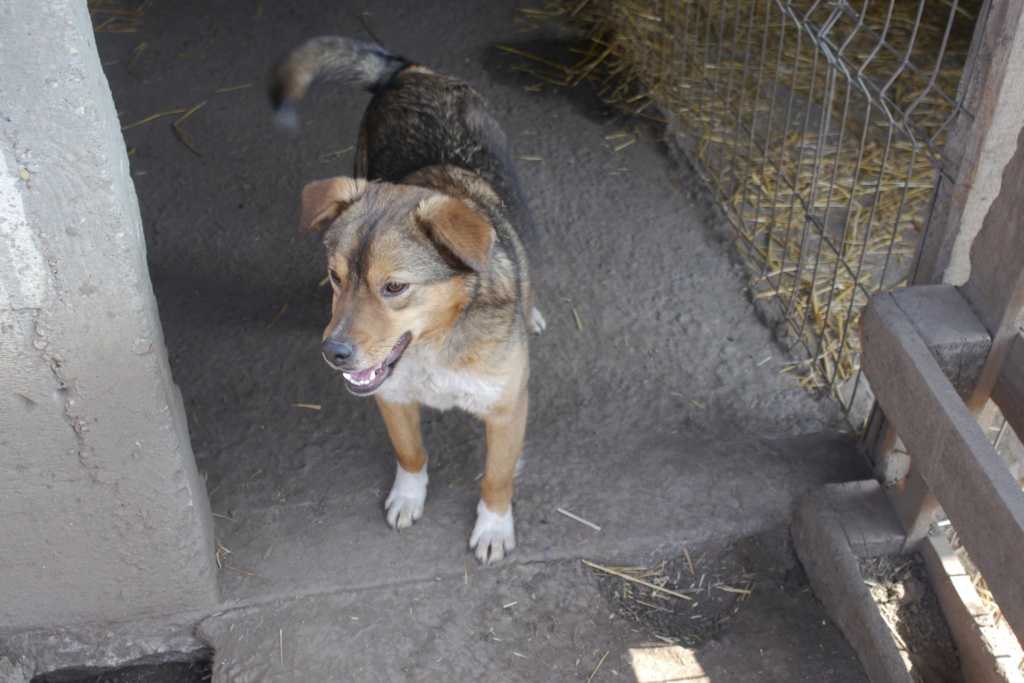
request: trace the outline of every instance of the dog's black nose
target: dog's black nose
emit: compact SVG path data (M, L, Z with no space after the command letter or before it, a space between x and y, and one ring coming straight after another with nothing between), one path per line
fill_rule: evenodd
M323 342L321 346L322 353L327 360L337 365L342 365L352 357L355 352L355 347L352 343L342 340L340 341L328 339Z

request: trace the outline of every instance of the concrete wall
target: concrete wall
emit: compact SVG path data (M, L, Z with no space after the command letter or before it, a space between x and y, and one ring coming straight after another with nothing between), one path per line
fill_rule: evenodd
M0 5L0 532L0 632L206 610L217 601L211 513L203 484L196 471L180 396L172 381L145 258L145 245L126 153L111 95L96 53L86 0L4 0Z

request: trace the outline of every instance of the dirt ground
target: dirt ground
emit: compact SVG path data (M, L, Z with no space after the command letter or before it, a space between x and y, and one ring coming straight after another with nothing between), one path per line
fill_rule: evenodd
M895 642L914 680L923 683L964 683L957 650L921 557L916 556L879 557L860 560L861 572L880 613L894 635Z
M288 2L152 0L135 24L120 18L96 37L123 126L175 111L124 130L147 238L149 264L175 378L183 393L196 457L216 516L223 609L203 621L198 635L213 648L215 681L410 680L865 681L855 656L813 598L788 545L786 528L796 497L814 486L866 476L835 403L811 399L780 371L791 360L756 318L717 212L708 204L692 171L673 160L652 128L599 106L587 91L565 91L541 84L522 70L529 63L494 46L547 49L566 37L525 32L514 20L518 2ZM497 568L478 568L467 549L483 453L483 427L464 414L426 412L423 424L432 480L425 518L401 536L387 528L381 508L395 467L374 402L350 397L317 355L328 307L322 248L316 237L297 233L299 191L308 181L350 172L357 125L368 95L325 85L300 107L301 131L290 137L274 127L262 84L272 60L304 39L327 32L356 35L470 82L482 90L505 125L543 243L538 299L549 329L532 343L531 415L516 502L517 550ZM692 607L586 566L582 559L607 567L626 567L695 592ZM598 525L600 532L560 514L559 507Z

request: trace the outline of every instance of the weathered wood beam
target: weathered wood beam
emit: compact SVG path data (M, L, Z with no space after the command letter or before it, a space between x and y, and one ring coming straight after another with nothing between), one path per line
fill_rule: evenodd
M1024 440L1024 336L1017 334L1011 345L1000 374L993 389L992 398L999 407L1005 419L1020 439Z
M862 317L863 368L882 408L907 448L917 469L937 497L988 584L1007 621L1019 638L1024 639L1024 574L1015 570L1024 559L1024 495L971 413L944 374L912 322L889 294L878 294L871 300Z

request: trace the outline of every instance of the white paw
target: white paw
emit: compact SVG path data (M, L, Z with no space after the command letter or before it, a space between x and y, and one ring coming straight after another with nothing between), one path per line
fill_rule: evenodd
M388 523L391 527L399 531L411 527L414 522L422 517L427 491L428 476L426 466L419 473L408 473L399 464L393 486L385 502L386 515Z
M478 516L469 543L470 548L475 550L475 555L481 563L488 564L503 559L506 553L511 552L515 547L514 519L511 508L502 516L491 512L481 499L478 505Z
M546 328L546 322L543 316L537 308L534 306L531 310L527 324L527 328L529 333L537 335L541 334Z

